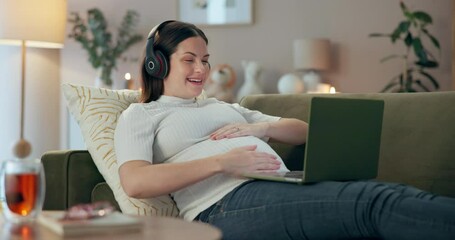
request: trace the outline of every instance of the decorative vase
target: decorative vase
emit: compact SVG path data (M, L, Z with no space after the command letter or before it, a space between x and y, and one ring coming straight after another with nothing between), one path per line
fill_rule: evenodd
M262 67L258 62L254 61L242 60L242 65L244 69L244 82L243 84L238 91L237 96L237 101L240 102L240 101L244 96L256 94L262 94L263 92L262 88L259 83L259 79L262 72Z
M107 85L99 76L95 78L95 81L94 86L98 88L103 88L112 89L112 85Z
M95 79L94 86L99 88L103 88L112 89L113 87L113 83L109 85L110 84L106 84L106 82L101 78L102 74L102 69L100 68L98 72L98 76ZM112 71L111 73L111 79L113 79L112 76L114 75Z

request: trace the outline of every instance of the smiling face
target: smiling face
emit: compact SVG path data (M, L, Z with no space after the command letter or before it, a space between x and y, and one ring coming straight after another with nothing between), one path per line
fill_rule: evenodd
M202 91L210 69L208 61L209 57L206 43L202 37L190 37L179 43L174 53L170 57L170 71L168 75L164 80L164 95L188 99L196 97L200 95Z

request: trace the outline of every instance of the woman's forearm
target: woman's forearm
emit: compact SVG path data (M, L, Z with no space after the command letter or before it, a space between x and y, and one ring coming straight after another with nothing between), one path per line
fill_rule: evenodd
M283 118L278 121L270 123L266 133L266 136L270 138L271 140L285 143L297 145L305 143L308 129L308 124L305 122L297 119L291 118Z
M267 171L274 171L279 169L282 162L278 160L276 154L264 152L256 151L258 145L249 145L235 148L228 152L196 160L180 163L151 164L145 161L130 161L122 165L119 170L120 178L122 186L127 195L137 198L148 198L171 193L208 178L219 173L223 173L235 176L242 176L244 172Z
M137 198L147 198L154 197L171 193L200 181L221 172L220 165L217 160L217 156L181 163L157 164L151 164L145 161L131 161L124 164L120 167L119 172L122 186L127 195Z

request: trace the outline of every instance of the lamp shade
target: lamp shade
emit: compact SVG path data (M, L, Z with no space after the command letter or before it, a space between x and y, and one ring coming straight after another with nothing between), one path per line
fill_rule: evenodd
M297 39L299 40L294 40L293 44L294 68L298 70L328 70L330 67L330 41L327 39Z
M26 46L31 47L62 48L65 36L66 12L66 0L0 0L0 44L15 44L20 45L22 41L26 41Z

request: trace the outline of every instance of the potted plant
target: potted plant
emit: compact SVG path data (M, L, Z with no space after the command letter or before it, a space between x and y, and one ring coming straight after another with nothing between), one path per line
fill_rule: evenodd
M87 16L87 20L82 19L78 13L72 12L68 21L73 24L69 37L74 39L82 45L89 55L89 61L94 69L100 69L100 78L104 85L108 86L112 86L112 72L116 67L117 61L121 56L129 47L142 40L142 36L134 33L134 29L139 19L138 13L132 10L128 10L117 30L117 36L114 42L112 34L108 30L107 22L101 11L98 8L88 9Z
M393 77L389 83L382 89L382 92L390 91L401 92L407 92L428 91L439 89L439 85L437 81L426 69L437 68L439 64L433 55L423 43L427 40L436 48L440 51L439 41L430 33L427 27L432 24L432 17L427 13L423 11L410 11L406 6L403 1L400 1L400 5L404 18L393 31L392 33L373 33L368 36L373 37L385 37L390 39L392 44L401 43L405 46L405 52L401 54L392 54L381 59L381 63L391 59L402 59L404 67L401 73ZM428 87L428 82L432 88Z

